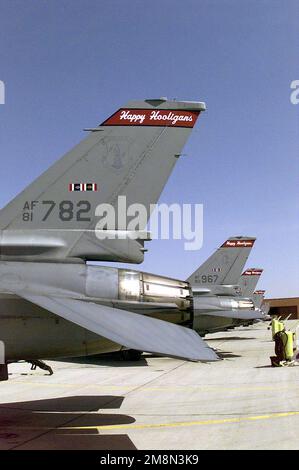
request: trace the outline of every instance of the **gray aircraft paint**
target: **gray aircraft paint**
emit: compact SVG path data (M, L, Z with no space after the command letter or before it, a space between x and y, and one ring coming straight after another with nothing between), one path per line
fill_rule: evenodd
M175 299L159 297L157 302L151 302L152 293L143 304L144 309L140 308L141 302L134 300L130 283L123 289L129 298L117 296L115 281L121 270L88 267L85 260L142 262L143 258L143 242L129 240L99 240L95 236L95 210L99 203L110 203L115 209L119 195L126 196L128 205L135 203L143 204L150 216L150 205L155 204L201 111L205 110L205 103L168 101L160 99L128 103L91 132L86 138L50 168L4 208L0 213L0 306L1 319L0 339L5 345L6 361L24 359L79 355L118 350L123 346L193 360L217 360L217 356L192 329L149 317L164 312L172 319L176 311L180 311L182 317L191 316L190 303L182 294L189 293L189 284L183 281L164 280ZM160 276L151 284L151 275L143 274L142 283L146 282L151 293L155 291L154 285L162 284ZM128 227L117 224L117 230L126 231ZM134 271L133 278L142 274ZM178 290L180 295L173 295Z
M256 308L261 308L264 300L264 297L265 291L257 291L259 292L254 292L252 295L252 299ZM266 310L264 307L263 309L264 313ZM267 312L268 314L269 309L269 307Z
M259 268L247 268L243 273L239 281L239 285L241 289L241 293L243 297L247 297L251 298L253 294L261 275L262 275L263 269Z
M254 304L250 299L234 297L234 298L215 296L195 296L193 300L194 313L193 328L200 334L210 333L224 330L234 325L236 319L243 320L263 319L263 313L254 309Z
M1 259L42 259L46 260L61 259L107 260L140 263L144 257L143 241L133 240L98 240L94 232L97 220L94 209L101 203L109 203L117 210L118 196L126 196L128 206L134 203L142 204L150 216L150 205L156 203L201 111L205 111L205 104L198 102L183 102L161 99L129 102L99 126L91 130L88 136L46 171L5 207L0 213L0 251ZM116 230L126 230L127 226L117 225ZM76 184L81 184L78 191L73 190Z
M53 337L54 317L43 312L49 312L90 331L117 344L106 343L97 339L99 348L96 352L115 350L119 350L121 345L128 348L193 360L217 360L217 355L205 344L194 330L144 315L133 313L135 303L131 301L131 276L139 276L143 274L145 285L163 286L162 281L167 282L167 291L173 289L167 303L159 304L159 296L156 301L156 311L169 313L171 309L188 312L188 305L182 305L182 291L186 289L186 299L189 295L188 286L185 282L133 271L128 272L127 283L127 296L122 299L122 271L114 268L67 264L61 264L58 271L56 264L45 263L1 262L0 267L0 289L3 295L14 294L18 298L12 297L10 301L26 308L24 302L20 305L19 298L27 302L28 314L21 310L19 320L25 320L28 329L23 328L23 335L35 329L36 319L42 320L49 333L40 336L39 342L45 343L39 349L39 358L43 352L48 357L83 354L83 332L76 331L75 340L67 341L74 329L68 331L67 324L63 323L65 338L65 355L61 350L61 343ZM27 360L31 358L29 350L24 351L23 340L18 351L18 340L20 336L17 326L22 327L21 323L14 322L14 332L8 315L6 317L8 331L5 330L5 323L1 322L1 337L6 345L7 360L18 358L25 353ZM6 297L6 307L9 305L9 297ZM137 306L142 310L142 302ZM36 346L34 344L31 350L35 351ZM174 297L177 290L180 295ZM31 317L32 310L36 313ZM28 301L33 305L33 310ZM139 304L137 299L135 305Z
M262 318L263 314L259 311L255 311L255 306L253 302L247 295L243 295L239 281L246 262L256 239L252 237L238 236L240 237L231 237L222 244L220 248L205 261L188 279L192 286L193 295L194 319L194 329L202 334L224 330L231 327L235 324L236 319L243 320Z
M188 278L188 280L192 286L196 287L206 288L211 290L216 289L212 286L224 286L237 285L243 269L256 239L253 237L248 237L240 236L238 237L232 237L227 240Z

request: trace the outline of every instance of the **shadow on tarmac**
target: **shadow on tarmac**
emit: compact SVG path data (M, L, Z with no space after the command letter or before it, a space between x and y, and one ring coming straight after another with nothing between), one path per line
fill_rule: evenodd
M126 434L105 434L105 430L98 430L97 426L130 424L136 421L129 415L98 413L99 409L119 409L124 399L122 396L72 396L60 398L54 398L42 400L0 404L0 449L32 450L43 449L70 450L86 449L111 450L136 450L135 445Z
M272 365L266 365L264 366L256 366L255 369L260 369L269 368L273 368Z
M216 350L218 356L223 359L229 358L233 358L242 357L241 355L234 354L230 352L228 352Z
M256 340L256 338L254 337L239 337L236 336L232 337L224 337L214 338L210 338L206 339L210 342L211 341L228 341L226 342L233 340L231 341L238 340Z
M147 367L148 365L145 358L141 357L141 359L136 361L125 361L118 358L113 354L109 355L101 355L81 357L73 358L69 358L55 359L55 361L60 362L64 362L80 364L86 364L103 366L116 367L124 367L122 368L131 367Z

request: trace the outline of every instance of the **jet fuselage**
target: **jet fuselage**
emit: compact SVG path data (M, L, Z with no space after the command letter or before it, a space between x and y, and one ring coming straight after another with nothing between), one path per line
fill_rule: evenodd
M194 292L193 304L194 312L193 328L201 335L225 330L234 326L238 323L234 317L233 319L233 312L239 311L238 312L242 313L242 310L247 312L250 310L254 310L254 305L251 299L242 297L234 297L210 295L198 295ZM228 312L227 316L222 316L224 312ZM230 312L232 316L229 318ZM217 316L217 311L220 314Z
M183 325L192 326L192 311L191 290L188 282L175 280L127 269L122 269L100 266L89 266L84 264L48 263L31 263L1 262L0 267L0 320L1 340L5 343L6 360L84 356L121 350L122 346L89 331L11 293L12 289L28 289L28 285L34 286L34 293L47 296L53 293L57 296L86 301L86 310L90 302L126 310Z

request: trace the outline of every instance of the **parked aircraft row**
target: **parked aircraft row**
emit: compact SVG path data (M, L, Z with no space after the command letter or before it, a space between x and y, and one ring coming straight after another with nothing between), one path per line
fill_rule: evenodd
M118 196L126 196L128 204L142 204L149 216L152 205L156 203L199 116L206 108L204 103L171 101L162 98L129 103L121 108L97 127L89 129L87 137L59 160L0 211L0 339L4 355L1 367L2 378L7 378L7 365L10 361L88 355L125 349L150 352L198 361L216 361L218 356L199 335L233 326L240 321L251 321L265 316L258 305L260 298L253 295L253 286L260 273L241 274L255 239L251 237L231 237L186 281L127 269L88 265L89 261L111 261L137 263L143 262L145 236L133 240L129 229L119 221L114 231L116 236L111 238L109 229L103 229L100 238L96 232L96 209L101 202L117 208Z

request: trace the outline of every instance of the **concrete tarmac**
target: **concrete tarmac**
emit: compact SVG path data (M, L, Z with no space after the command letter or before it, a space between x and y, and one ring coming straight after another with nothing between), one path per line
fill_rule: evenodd
M43 370L30 371L30 365L23 363L13 364L9 366L10 381L0 383L0 449L162 449L299 449L299 367L271 368L269 356L274 354L274 344L271 340L271 333L264 323L247 327L242 327L228 332L209 335L205 338L211 347L216 348L223 360L216 363L204 364L146 355L138 362L122 362L112 358L71 359L58 361L48 361L55 372L51 377Z

